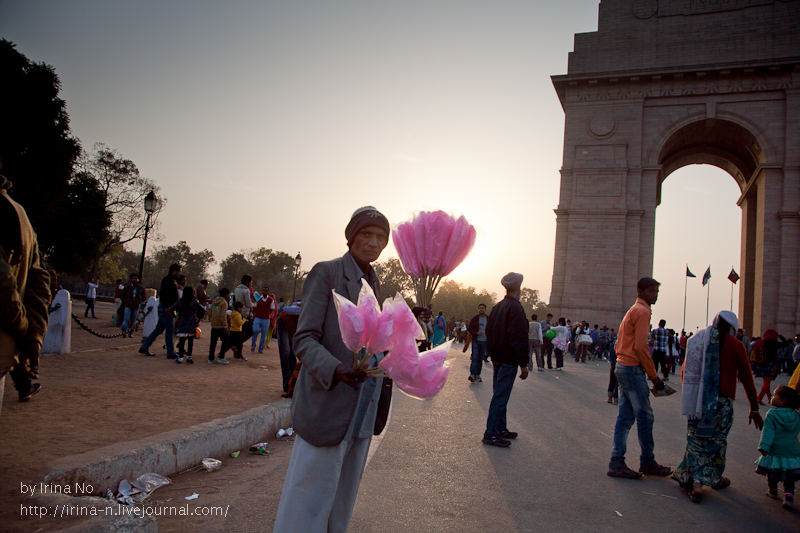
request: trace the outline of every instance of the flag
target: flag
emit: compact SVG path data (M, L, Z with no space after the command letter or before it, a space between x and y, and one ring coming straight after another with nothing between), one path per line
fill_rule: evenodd
M703 276L702 281L703 286L705 286L711 278L710 265L707 270Z
M732 267L732 269L728 277L728 278L732 283L736 284L740 278L740 276L736 273L734 269Z
M692 273L691 272L688 268L688 265L686 268L686 277L690 277L695 278L696 276Z

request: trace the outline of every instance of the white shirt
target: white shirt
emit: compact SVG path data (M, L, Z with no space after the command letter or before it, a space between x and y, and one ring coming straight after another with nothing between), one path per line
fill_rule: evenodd
M88 285L87 294L87 298L96 298L96 288L99 286L91 282L89 282Z

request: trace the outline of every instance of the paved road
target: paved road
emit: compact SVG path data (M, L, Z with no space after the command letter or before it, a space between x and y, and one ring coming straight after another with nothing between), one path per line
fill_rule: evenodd
M521 434L508 450L481 444L491 392L491 367L485 368L483 384L468 384L468 356L458 351L448 383L438 397L425 403L396 394L390 424L365 473L351 524L352 532L491 531L547 532L590 531L653 531L800 532L800 512L788 512L764 495L766 480L753 472L759 433L747 423L748 405L741 386L737 394L735 422L729 440L727 471L733 486L720 492L707 489L702 504L692 504L674 480L666 479L623 480L606 477L617 407L605 403L609 364L567 362L565 372L533 372L527 381L516 381L508 410L509 428ZM680 393L670 397L654 399L656 460L673 467L680 463L685 447L685 421L680 415ZM637 469L639 450L634 428L629 440L628 465Z

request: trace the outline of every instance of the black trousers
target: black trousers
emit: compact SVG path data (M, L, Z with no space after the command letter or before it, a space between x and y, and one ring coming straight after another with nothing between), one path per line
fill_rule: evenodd
M670 364L667 357L665 352L657 350L653 350L653 361L657 371L660 365L662 374L666 378L669 376Z
M194 337L179 337L177 346L179 355L183 356L185 352L187 356L191 358L192 354ZM184 352L184 348L187 338L188 340L188 351Z
M214 360L217 342L218 340L222 339L222 344L219 355L219 358L224 358L226 353L230 347L230 339L228 331L224 328L211 328L211 336L209 354L209 360Z

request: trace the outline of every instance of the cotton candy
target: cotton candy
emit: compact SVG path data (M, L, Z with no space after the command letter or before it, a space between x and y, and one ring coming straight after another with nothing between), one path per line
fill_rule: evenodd
M360 346L367 346L368 342L375 331L381 312L377 299L372 289L369 285L366 280L362 278L362 287L358 299L358 308L361 314L364 325L360 342Z
M444 386L450 371L450 365L448 364L438 370L432 379L418 384L404 383L397 383L399 389L406 395L419 400L427 400L431 399L439 393Z
M404 340L394 347L379 365L389 377L393 379L400 389L409 396L419 399L429 399L436 395L443 387L449 373L451 363L445 359L452 343L451 341L431 350L418 354L415 343Z
M364 320L360 309L348 299L338 294L333 290L334 301L337 312L339 326L343 342L348 349L354 352L359 351L363 345L361 344L364 331Z
M432 379L436 373L443 365L453 341L449 341L419 355L419 378L426 381Z
M444 256L441 269L442 276L447 276L459 265L460 265L472 249L476 241L477 233L474 227L470 224L463 215L454 223L453 231L450 236Z
M383 369L387 376L399 383L413 383L418 374L419 355L417 349L416 343L408 339L406 339L393 347L391 351L379 362L378 366Z
M392 233L392 238L404 269L409 276L414 277L420 277L423 273L417 255L416 248L414 244L414 230L411 222L407 222L399 225Z

